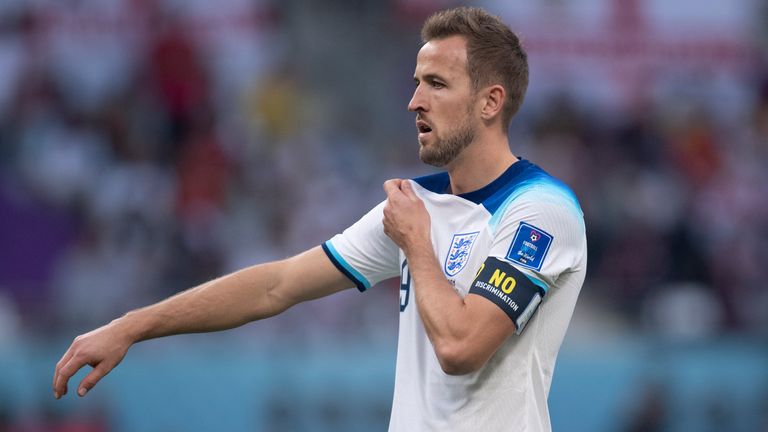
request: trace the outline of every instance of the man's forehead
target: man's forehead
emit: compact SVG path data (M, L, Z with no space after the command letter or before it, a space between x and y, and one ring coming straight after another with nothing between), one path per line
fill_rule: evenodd
M431 40L424 44L417 55L417 75L420 69L428 69L437 68L442 69L444 73L457 73L466 71L466 40L461 36L452 36L445 38ZM427 71L422 72L427 73Z

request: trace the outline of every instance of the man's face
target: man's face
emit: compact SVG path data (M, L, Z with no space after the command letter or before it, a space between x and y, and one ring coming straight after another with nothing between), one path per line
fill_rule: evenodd
M473 114L474 104L476 100L466 66L466 42L462 36L452 36L447 38L429 41L419 50L414 77L417 87L408 106L409 111L417 112L416 122L420 147L419 154L422 161L428 164L439 167L449 164L474 140L476 132L476 121Z

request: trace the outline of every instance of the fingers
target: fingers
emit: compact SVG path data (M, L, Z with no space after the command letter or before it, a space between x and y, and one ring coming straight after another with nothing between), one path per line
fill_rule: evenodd
M396 199L401 196L405 196L412 201L418 201L419 199L410 180L392 179L386 181L383 186L389 200Z
M399 179L391 179L384 182L383 187L386 194L389 199L393 198L401 193L400 186L403 180Z
M71 347L67 353L57 365L54 380L54 397L58 399L67 393L67 385L70 378L81 368L85 365L85 362L78 362L72 353L73 349Z
M400 188L401 190L409 199L414 200L418 200L418 198L413 188L411 181L409 181L405 180L401 182Z
M62 394L57 391L58 385L60 378L60 369L68 362L71 357L71 350L67 350L65 353L56 365L53 377L52 388L54 392L54 398L59 399Z
M103 377L109 373L112 368L103 361L97 364L94 368L81 382L77 392L80 397L82 397L98 383Z

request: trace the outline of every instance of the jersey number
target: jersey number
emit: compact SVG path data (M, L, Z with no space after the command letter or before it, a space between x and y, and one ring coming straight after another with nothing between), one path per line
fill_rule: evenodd
M404 260L401 266L401 273L400 296L400 312L403 312L408 305L410 292L411 278L408 267L407 260Z

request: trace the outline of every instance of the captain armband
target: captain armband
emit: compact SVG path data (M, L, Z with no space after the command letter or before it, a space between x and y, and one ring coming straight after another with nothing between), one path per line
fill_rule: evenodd
M510 318L514 322L516 329L515 333L519 335L523 330L529 320L534 314L546 293L544 289L536 284L523 273L508 262L489 256L479 269L468 293L479 295L489 300L501 308Z

